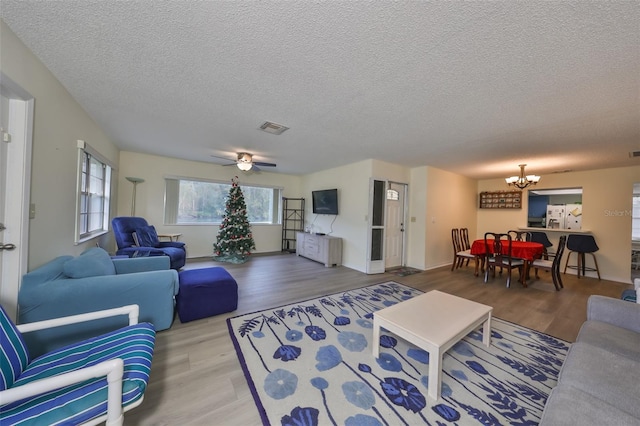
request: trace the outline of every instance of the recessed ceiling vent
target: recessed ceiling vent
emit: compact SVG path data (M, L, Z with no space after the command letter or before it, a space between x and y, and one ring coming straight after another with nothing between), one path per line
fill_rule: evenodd
M267 121L260 126L260 130L262 130L268 133L276 135L280 135L281 134L285 131L289 129L290 128L280 124L279 124Z
M640 151L633 151L629 153L629 156L632 158L636 158L640 157Z

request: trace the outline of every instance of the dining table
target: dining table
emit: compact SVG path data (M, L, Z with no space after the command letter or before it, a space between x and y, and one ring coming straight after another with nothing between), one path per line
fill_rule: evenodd
M521 282L526 288L526 279L531 262L542 257L544 250L543 244L535 242L523 241L511 241L511 257L525 260L524 261L524 269ZM470 253L476 257L475 275L478 276L479 272L480 263L482 263L482 270L484 271L484 257L486 253L485 239L478 239L473 241L471 246ZM494 246L493 243L493 239L487 239L489 250L492 252ZM503 254L508 254L508 244L502 244L502 250Z

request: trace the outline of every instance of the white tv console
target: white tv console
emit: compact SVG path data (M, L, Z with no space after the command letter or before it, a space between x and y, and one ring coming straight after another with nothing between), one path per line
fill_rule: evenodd
M342 251L342 238L302 232L298 232L296 242L296 255L304 257L324 264L326 267L337 266L341 265Z

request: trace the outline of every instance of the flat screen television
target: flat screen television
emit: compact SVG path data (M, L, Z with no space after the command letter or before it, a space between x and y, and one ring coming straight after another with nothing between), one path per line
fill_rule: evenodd
M312 191L312 197L313 213L315 214L338 215L338 189L329 189L327 190L322 190Z

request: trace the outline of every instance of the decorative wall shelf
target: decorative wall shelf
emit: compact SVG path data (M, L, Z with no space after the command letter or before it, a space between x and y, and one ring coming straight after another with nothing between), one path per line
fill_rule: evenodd
M522 191L515 190L513 191L489 191L481 192L479 196L479 207L482 209L522 209Z

